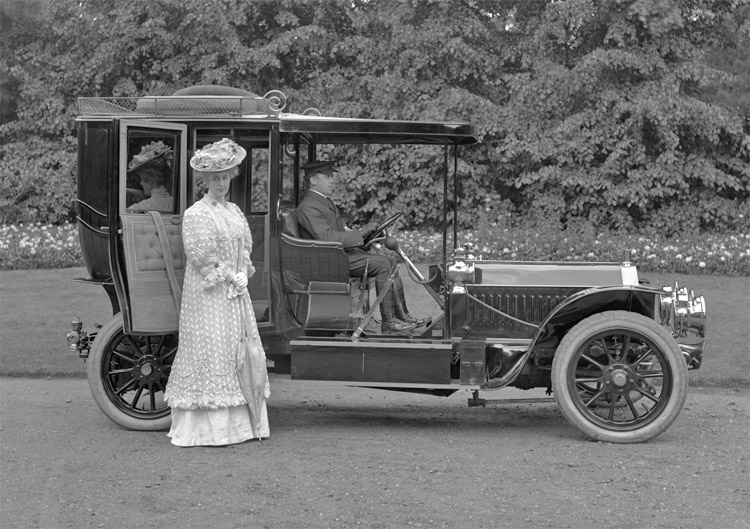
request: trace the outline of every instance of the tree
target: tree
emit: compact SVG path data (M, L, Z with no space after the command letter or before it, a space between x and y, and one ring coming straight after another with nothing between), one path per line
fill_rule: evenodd
M668 234L686 230L741 229L740 212L748 219L749 163L747 96L750 0L267 0L82 0L65 2L4 0L0 54L3 112L0 127L0 208L4 219L62 220L72 215L75 160L74 121L78 96L166 95L193 84L224 84L260 93L279 88L289 95L291 112L314 106L326 115L398 119L471 121L477 128L480 144L464 151L459 169L460 224L470 224L512 213L519 223L541 218L561 224L582 221L604 228L657 229ZM382 217L388 210L407 210L406 226L434 227L440 220L442 149L329 148L319 154L339 157L347 164L347 185L340 198L351 212L365 211L363 220Z
M448 2L424 0L380 1L354 2L354 8L348 12L351 22L346 31L340 31L331 52L336 60L333 67L310 79L301 94L313 106L322 106L324 114L381 119L402 119L467 121L476 124L482 144L464 152L463 162L459 168L462 178L461 196L464 226L469 223L477 208L496 195L488 191L492 153L503 118L505 95L499 82L505 67L514 67L519 62L517 36L504 30L505 15L518 3L463 1ZM440 176L444 163L443 149L425 149L357 148L349 147L330 152L345 162L347 185L338 198L349 211L362 212L365 220L383 216L386 211L408 211L404 225L415 227L433 227L440 222L443 190Z
M663 0L614 0L599 2L579 0L549 4L534 37L536 45L533 73L514 80L508 134L501 147L527 207L562 222L578 217L604 227L656 229L668 234L705 229L738 229L738 206L747 213L750 182L747 122L734 111L701 99L702 89L723 76L706 62L701 45L727 17L745 16L738 26L747 28L746 12L739 15L730 2L699 2ZM732 49L747 46L747 31L725 36L723 45Z
M197 84L222 84L245 88L262 94L272 88L299 85L305 69L326 68L324 55L316 61L307 60L321 30L320 21L333 25L342 15L344 2L282 0L278 1L198 0L81 0L77 2L44 2L44 9L28 14L26 21L0 37L2 56L0 67L14 89L13 110L0 128L0 166L4 186L0 202L5 220L65 220L73 216L75 156L74 120L77 113L76 98L83 96L112 96L167 95L186 86Z

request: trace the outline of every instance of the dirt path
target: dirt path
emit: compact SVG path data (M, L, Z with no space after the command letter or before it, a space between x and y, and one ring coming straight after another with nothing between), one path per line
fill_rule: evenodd
M269 405L272 439L229 447L180 449L169 444L164 432L142 433L121 430L96 408L85 380L3 378L0 434L2 463L1 528L257 528L443 527L450 528L711 528L738 529L750 527L750 399L747 391L690 388L687 407L668 432L644 445L616 445L586 441L564 421L554 404L517 404L468 409L465 391L446 398L340 387L329 384L272 380L273 395ZM539 396L510 390L481 395L486 398Z

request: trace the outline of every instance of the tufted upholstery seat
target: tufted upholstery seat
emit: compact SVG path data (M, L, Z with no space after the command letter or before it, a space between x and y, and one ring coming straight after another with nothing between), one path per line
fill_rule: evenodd
M154 225L140 224L133 225L133 232L136 267L137 271L150 271L165 270L165 262L161 245ZM181 229L180 225L171 224L165 224L175 270L184 269L184 257L182 248Z
M131 331L144 332L172 332L178 329L179 313L166 269L166 264L162 247L153 218L149 214L131 213L121 215L123 231L123 244L128 302L130 306ZM180 287L184 278L185 260L181 234L181 220L179 216L161 215L167 238L177 282Z

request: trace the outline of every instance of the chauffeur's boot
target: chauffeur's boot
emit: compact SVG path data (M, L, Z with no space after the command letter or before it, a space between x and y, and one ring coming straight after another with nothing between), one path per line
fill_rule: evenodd
M381 330L382 334L396 334L405 333L417 327L416 324L402 321L396 318L394 311L394 294L393 289L389 289L381 302L380 308L382 317Z
M422 319L414 317L410 314L406 305L405 297L403 287L403 285L399 279L394 285L394 302L395 316L402 321L415 324L417 327L430 324L432 320L429 318L424 318Z
M396 334L405 333L416 328L418 326L413 323L408 323L400 320L391 312L381 311L382 318L381 329L382 334Z

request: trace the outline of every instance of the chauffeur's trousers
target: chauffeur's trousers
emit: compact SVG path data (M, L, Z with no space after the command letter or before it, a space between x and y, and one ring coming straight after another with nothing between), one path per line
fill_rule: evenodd
M376 285L376 291L379 295L386 286L388 278L395 265L394 261L388 257L383 255L367 252L357 249L347 250L350 266L350 275L354 277L363 277L366 269L368 278L374 278ZM398 272L394 278L394 284L388 290L381 302L381 312L384 322L391 322L395 317L395 295L394 293L397 289L403 292L403 288L400 276L399 277Z

